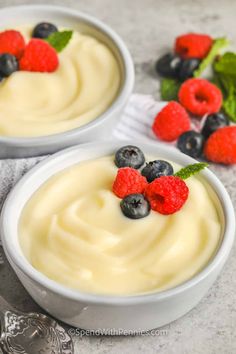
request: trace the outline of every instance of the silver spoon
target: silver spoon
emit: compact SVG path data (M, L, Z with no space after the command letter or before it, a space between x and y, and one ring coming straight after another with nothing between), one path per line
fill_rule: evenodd
M1 354L1 348L7 352L5 353L24 354L73 354L74 352L73 342L69 334L53 319L45 315L37 313L29 313L27 314L16 310L0 296L0 354Z

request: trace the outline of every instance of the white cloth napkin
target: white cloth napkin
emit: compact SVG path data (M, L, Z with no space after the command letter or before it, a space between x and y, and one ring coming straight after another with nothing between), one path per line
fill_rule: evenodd
M154 100L152 96L148 95L138 94L133 94L130 99L127 105L119 123L113 132L113 137L122 140L128 139L131 140L146 140L157 141L157 139L152 131L152 126L154 119L156 115L166 104L166 102L159 102Z

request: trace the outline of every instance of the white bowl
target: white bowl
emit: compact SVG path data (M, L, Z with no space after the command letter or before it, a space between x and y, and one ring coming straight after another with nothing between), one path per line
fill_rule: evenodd
M23 208L32 195L49 177L73 164L89 159L94 159L98 157L113 154L118 148L132 142L111 142L91 143L77 146L60 152L41 162L21 179L9 195L4 205L1 217L1 233L4 250L9 261L25 288L37 303L48 312L57 318L71 325L86 329L95 330L100 329L147 330L164 325L183 315L195 306L206 293L220 272L228 256L233 243L235 230L235 218L232 203L223 185L213 173L207 169L201 173L203 179L210 184L217 195L222 206L224 225L221 243L214 257L203 270L186 282L174 288L162 292L131 296L107 296L84 293L70 289L48 278L33 267L25 257L19 244L18 233L18 222ZM157 144L139 143L134 143L141 148L147 155L160 157L171 160L183 166L196 161L172 148L167 148Z
M107 134L116 124L132 92L134 83L134 68L131 56L126 46L121 38L109 27L102 22L91 16L74 10L62 7L43 5L26 5L0 9L0 18L1 28L10 27L14 28L17 25L38 23L44 21L56 23L57 25L79 30L96 38L110 48L116 58L120 68L121 78L121 85L118 95L108 109L102 114L94 120L85 125L72 130L61 133L46 136L36 137L14 137L0 136L0 158L25 157L47 154L55 152L63 148L90 141L107 138Z

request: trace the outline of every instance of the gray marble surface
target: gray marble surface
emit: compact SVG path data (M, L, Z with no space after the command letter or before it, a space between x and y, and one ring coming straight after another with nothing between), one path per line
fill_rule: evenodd
M235 18L236 8L236 1L230 0L221 1L217 0L197 0L193 1L187 0L87 0L51 0L50 3L66 6L87 12L103 20L113 27L125 40L134 58L136 73L135 91L144 93L153 94L157 99L159 83L152 70L152 65L156 57L169 48L176 35L187 31L201 31L216 36L228 35L234 45L236 44ZM126 337L74 337L76 354L103 353L115 354L120 353L134 354L139 353L180 354L231 354L236 352L236 247L235 244L231 255L221 275L205 297L198 306L182 318L165 327L166 335L158 336ZM37 310L38 308L27 294L6 262L4 266L0 266L0 293L8 299L14 305L23 310ZM236 166L229 168L211 165L212 169L219 177L226 187L235 205L236 205ZM18 4L36 3L29 0L0 0L0 7ZM46 3L46 0L36 2L39 3Z

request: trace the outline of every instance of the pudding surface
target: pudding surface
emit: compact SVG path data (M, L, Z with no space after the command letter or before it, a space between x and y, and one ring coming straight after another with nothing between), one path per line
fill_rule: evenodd
M199 178L194 176L186 180L189 190L189 197L182 209L174 214L170 215L162 215L152 210L147 217L137 220L131 220L123 215L120 208L120 200L112 191L112 185L117 172L113 156L107 156L93 160L89 160L70 167L53 176L36 191L23 209L19 225L20 244L25 256L34 267L51 279L68 287L91 293L121 295L137 294L164 290L175 286L189 279L201 270L209 261L216 251L220 241L222 228L220 219L219 202L212 189ZM175 171L181 167L171 162Z

